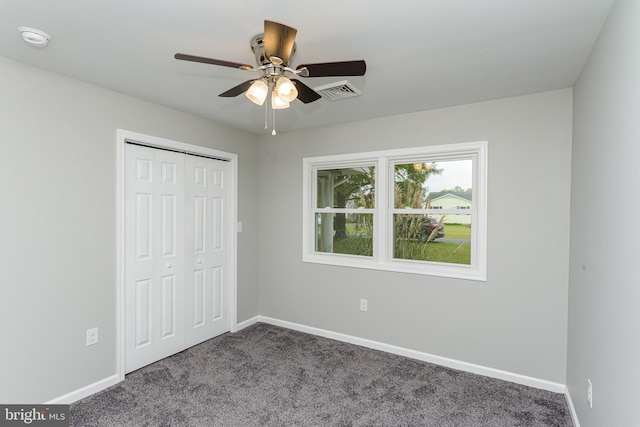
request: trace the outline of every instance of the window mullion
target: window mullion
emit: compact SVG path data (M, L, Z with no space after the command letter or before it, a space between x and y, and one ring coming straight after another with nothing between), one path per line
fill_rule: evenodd
M476 209L472 207L469 209L422 209L400 208L395 208L391 209L391 214L405 214L422 215L426 214L439 215L447 214L452 215L473 215Z
M379 157L376 169L376 199L375 204L376 214L374 214L374 221L376 225L376 233L374 233L374 251L375 259L380 263L386 263L388 251L388 228L387 207L389 194L387 172L387 159L384 157Z

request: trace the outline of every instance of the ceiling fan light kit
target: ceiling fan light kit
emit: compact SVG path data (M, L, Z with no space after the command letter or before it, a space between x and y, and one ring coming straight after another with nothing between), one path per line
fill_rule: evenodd
M305 78L310 77L363 76L366 71L366 64L364 60L360 60L307 64L300 64L294 69L289 67L290 61L297 49L295 38L297 33L296 29L276 22L264 20L264 33L254 36L249 44L254 54L257 66L210 58L180 53L175 54L175 59L229 67L246 71L262 73L259 78L246 81L220 94L221 97L235 97L245 92L248 99L258 105L263 105L270 90L272 94L271 106L272 110L288 108L293 100L298 99L306 104L320 99L321 95L298 79L291 79L284 74ZM275 135L275 130L271 133Z
M294 100L298 97L298 92L291 80L284 76L277 77L277 79L274 87L278 97L282 98L286 102L288 103Z
M246 93L247 98L257 105L263 105L268 93L269 88L266 82L262 79L258 79L253 82L249 88Z
M272 92L272 103L271 105L273 110L284 109L289 108L291 103L287 101L281 97L275 92Z

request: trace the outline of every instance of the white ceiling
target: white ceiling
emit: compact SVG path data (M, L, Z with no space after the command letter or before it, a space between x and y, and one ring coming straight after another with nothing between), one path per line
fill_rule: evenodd
M576 81L614 0L325 0L318 2L283 0L0 0L0 55L113 90L198 115L258 134L264 133L264 109L248 101L245 97L221 98L216 95L256 75L249 72L224 67L174 60L173 55L178 52L250 64L255 63L249 40L262 31L264 18L297 28L297 51L290 64L366 59L366 76L346 78L364 92L360 97L331 102L323 98L307 105L295 100L290 109L276 112L278 132L403 113L569 87ZM29 46L21 39L17 27L33 27L49 33L53 39L46 49ZM311 88L345 78L308 78L303 81Z

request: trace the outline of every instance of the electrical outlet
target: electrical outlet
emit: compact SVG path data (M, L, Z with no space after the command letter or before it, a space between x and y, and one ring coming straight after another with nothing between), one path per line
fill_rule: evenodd
M98 328L94 328L92 329L88 329L86 332L86 345L88 346L93 345L98 343Z
M591 381L588 378L587 400L590 408L594 407L593 406L593 390Z
M365 312L368 311L368 300L364 299L360 299L360 310Z

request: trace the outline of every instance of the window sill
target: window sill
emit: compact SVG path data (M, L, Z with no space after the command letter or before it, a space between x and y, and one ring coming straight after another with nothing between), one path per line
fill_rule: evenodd
M308 255L303 257L303 262L352 268L356 268L403 273L429 276L478 281L486 281L486 273L474 269L470 266L453 266L450 264L430 263L427 265L416 265L409 261L395 260L392 262L383 263L363 257L343 255Z

